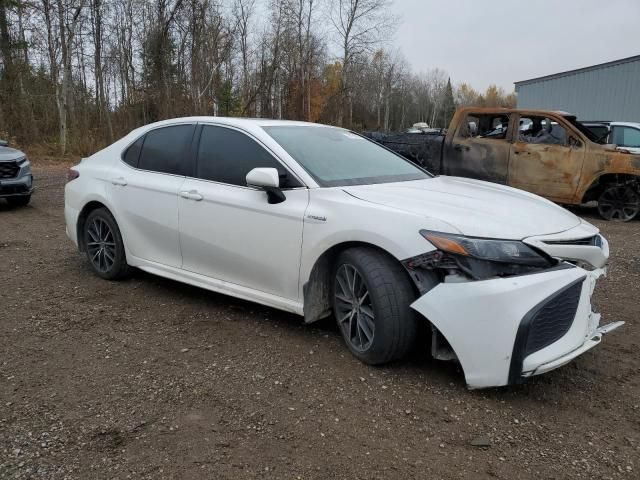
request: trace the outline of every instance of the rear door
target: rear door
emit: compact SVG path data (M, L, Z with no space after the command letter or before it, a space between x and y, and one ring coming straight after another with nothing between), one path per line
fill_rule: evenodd
M511 126L511 115L506 113L477 113L469 112L458 126L451 142L446 143L444 155L444 174L478 179L503 184L507 184L510 150Z
M178 192L185 180L184 172L186 155L191 142L195 128L195 124L180 124L155 129L148 132L131 145L124 153L110 181L110 196L124 241L131 255L149 261L173 267L180 267L182 263L179 241L178 220Z
M518 121L523 126L514 140L511 149L511 161L509 179L509 185L526 190L559 202L572 202L579 184L586 148L583 141L559 118L535 115L521 114Z
M193 178L187 178L179 193L180 240L183 257L183 268L189 271L291 300L298 299L298 285L304 214L309 201L308 189L264 146L244 132L230 127L202 125ZM262 189L246 186L246 175L251 169L270 166L280 171L280 184L286 197L285 202L269 205L266 194Z

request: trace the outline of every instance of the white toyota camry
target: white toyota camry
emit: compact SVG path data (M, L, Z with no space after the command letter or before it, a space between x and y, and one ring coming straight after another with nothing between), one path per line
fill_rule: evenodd
M559 367L598 344L603 334L621 325L621 321L600 327L600 315L592 311L590 299L597 279L603 274L608 257L608 244L595 227L553 203L532 194L500 185L454 177L435 177L375 143L344 129L300 122L196 117L163 121L142 127L70 169L65 192L65 215L68 236L86 256L96 274L106 279L123 278L132 266L165 277L303 315L307 323L333 314L352 354L368 364L380 364L401 358L414 346L418 325L425 321L431 327L431 353L438 359L460 361L469 388L508 385Z

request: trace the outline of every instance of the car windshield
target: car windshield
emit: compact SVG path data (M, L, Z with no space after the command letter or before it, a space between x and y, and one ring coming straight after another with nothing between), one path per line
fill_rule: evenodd
M333 127L315 126L269 126L262 128L293 157L320 185L326 187L385 183L425 179L431 177L428 173L401 157L374 142L347 130Z

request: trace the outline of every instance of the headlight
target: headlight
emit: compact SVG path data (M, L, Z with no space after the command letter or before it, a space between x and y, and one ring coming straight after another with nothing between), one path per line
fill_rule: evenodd
M17 161L17 165L22 166L28 163L28 159L26 156L22 158L18 160Z
M420 234L440 250L448 253L487 261L543 267L547 267L551 264L550 260L520 241L490 239L467 237L459 235L421 230Z

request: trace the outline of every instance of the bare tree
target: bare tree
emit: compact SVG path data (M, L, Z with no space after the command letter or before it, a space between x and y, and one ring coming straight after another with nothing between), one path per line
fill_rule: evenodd
M88 153L144 123L173 116L194 114L251 115L319 121L357 128L401 129L417 121L442 124L456 105L453 89L448 87L448 74L436 69L414 76L399 52L383 50L385 39L390 39L395 21L385 0L0 0L0 127L23 142L40 141L55 143L61 152ZM511 105L515 97L494 87L480 95L470 88L456 89L458 103ZM331 58L330 51L338 45L338 58ZM326 17L321 17L321 6L327 6Z
M344 101L344 108L341 119L341 123L351 129L353 117L353 105L351 77L353 73L354 59L369 52L384 39L388 37L389 33L395 26L395 18L388 12L389 0L332 0L330 11L330 18L337 35L341 47L342 75L342 90Z

